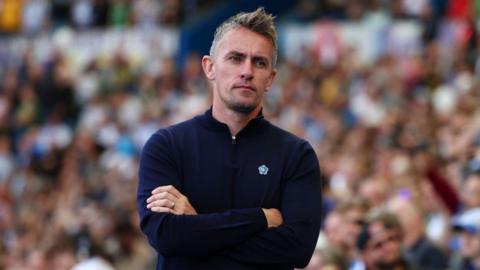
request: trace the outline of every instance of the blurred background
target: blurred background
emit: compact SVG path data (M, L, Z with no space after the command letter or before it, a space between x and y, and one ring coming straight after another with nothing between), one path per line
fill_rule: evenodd
M159 128L190 118L210 107L211 94L200 66L201 56L208 53L215 27L226 18L240 11L252 11L260 5L276 16L279 39L279 58L277 78L265 101L264 113L270 121L309 141L316 150L322 169L324 194L323 229L309 269L352 269L365 263L366 248L356 241L372 211L392 211L402 226L398 242L405 260L432 269L445 269L457 261L480 262L480 247L466 247L469 238L480 243L480 213L469 219L463 216L480 208L480 68L478 40L480 0L302 0L297 1L137 0L0 0L0 269L154 269L155 254L139 230L135 200L139 151L149 136ZM419 238L427 243L433 262L418 252Z

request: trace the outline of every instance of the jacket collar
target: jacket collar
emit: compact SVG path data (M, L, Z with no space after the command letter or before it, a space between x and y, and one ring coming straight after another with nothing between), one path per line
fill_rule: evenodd
M213 117L212 110L211 106L204 114L199 116L200 120L201 120L202 124L209 128L213 129L217 131L222 131L230 133L230 131L227 125L219 121ZM250 130L257 130L269 122L264 119L263 110L262 108L256 117L249 121L249 122L238 134L248 132Z

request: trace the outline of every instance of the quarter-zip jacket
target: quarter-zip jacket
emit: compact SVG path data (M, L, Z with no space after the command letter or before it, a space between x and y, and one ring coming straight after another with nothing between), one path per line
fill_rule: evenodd
M291 269L307 265L316 244L320 227L321 201L320 171L317 158L311 146L305 141L271 124L260 115L251 121L235 137L231 135L228 126L214 119L211 110L190 120L157 131L146 143L141 154L137 200L141 220L140 225L151 245L158 253L158 269ZM168 213L155 213L146 208L146 201L155 187L172 184L188 199L199 215L175 215ZM282 213L283 225L269 229L262 208L278 208Z

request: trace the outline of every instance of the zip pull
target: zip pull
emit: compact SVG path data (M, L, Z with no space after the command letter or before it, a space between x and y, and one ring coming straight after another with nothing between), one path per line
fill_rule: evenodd
M232 135L232 144L236 144L236 136L234 135Z

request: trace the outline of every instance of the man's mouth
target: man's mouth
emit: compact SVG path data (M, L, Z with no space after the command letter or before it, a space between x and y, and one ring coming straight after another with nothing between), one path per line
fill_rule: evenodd
M256 90L253 86L247 85L235 85L234 88L237 88L248 89L248 90L256 92Z

